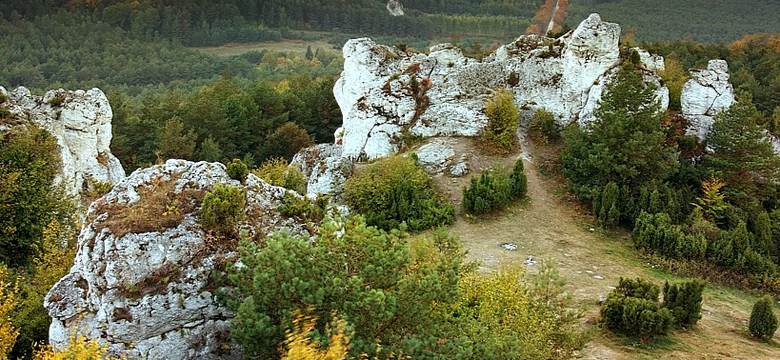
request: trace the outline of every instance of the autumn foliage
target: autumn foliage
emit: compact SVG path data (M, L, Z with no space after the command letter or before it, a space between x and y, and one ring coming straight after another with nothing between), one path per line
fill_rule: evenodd
M531 25L526 29L525 34L545 35L550 31L555 31L561 27L567 15L568 0L557 0L558 9L556 11L556 0L546 0L531 21ZM547 27L552 19L553 25L552 29Z

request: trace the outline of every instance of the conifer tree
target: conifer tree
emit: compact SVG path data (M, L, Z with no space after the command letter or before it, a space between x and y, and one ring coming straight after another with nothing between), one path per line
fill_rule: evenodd
M773 299L768 295L766 295L754 304L749 321L749 332L754 337L767 340L772 338L778 326L778 321L773 310Z
M632 188L639 188L643 185L662 178L670 173L676 165L676 155L675 150L665 145L666 136L663 127L663 116L655 99L652 85L643 84L641 73L626 65L618 74L614 81L609 84L598 109L594 113L596 119L585 129L573 127L564 132L566 146L562 153L563 171L572 183L572 188L577 195L588 197L592 188L601 188L614 181L618 186L627 185Z

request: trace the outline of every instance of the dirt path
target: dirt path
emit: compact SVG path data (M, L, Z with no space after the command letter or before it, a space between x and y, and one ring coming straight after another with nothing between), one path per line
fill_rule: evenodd
M595 229L591 217L578 214L575 208L566 200L563 189L551 179L541 174L534 164L538 160L526 159L528 151L505 160L509 164L522 155L525 160L525 172L528 177L528 193L531 200L524 204L516 204L502 214L489 219L474 219L460 218L449 230L458 235L469 252L469 259L481 262L481 270L489 273L506 264L523 263L530 257L535 261L548 258L556 264L567 281L567 290L573 293L575 302L585 310L584 324L595 324L598 318L598 301L600 296L606 297L620 277L650 277L660 285L664 280L677 281L681 279L654 269L652 265L641 261L625 235L607 234ZM680 331L659 349L637 349L603 330L597 332L596 336L583 351L582 357L588 359L619 359L652 358L685 359L689 358L712 359L742 358L747 359L780 359L780 347L776 345L758 344L747 338L744 329L754 298L740 292L711 285L705 294L703 318L694 331ZM517 245L516 250L506 250L500 246L509 243ZM529 274L536 272L536 267L526 265ZM533 148L526 142L523 147L533 154Z
M556 1L556 4L554 10L552 11L550 21L548 25L546 30L545 30L544 34L546 34L553 29L555 24L554 22L555 14L559 9L559 5L560 5L559 1Z

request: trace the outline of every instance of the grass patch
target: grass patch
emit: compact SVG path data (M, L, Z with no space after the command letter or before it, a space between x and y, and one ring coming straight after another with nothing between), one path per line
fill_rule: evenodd
M184 190L177 194L175 188L176 179L164 180L158 177L150 185L138 190L141 198L140 200L128 206L124 206L113 204L107 204L103 199L98 205L97 214L108 213L108 218L101 223L102 228L108 228L116 238L120 238L129 233L141 233L165 230L179 225L183 218L184 214L194 212L202 202L204 195L204 191Z

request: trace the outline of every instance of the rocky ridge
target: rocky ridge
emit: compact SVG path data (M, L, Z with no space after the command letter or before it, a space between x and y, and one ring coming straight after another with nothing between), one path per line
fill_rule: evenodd
M71 333L77 331L106 345L112 353L147 359L241 359L240 347L229 340L229 323L233 315L216 300L216 287L211 272L223 270L227 262L236 259L237 240L216 239L200 226L200 209L204 194L220 183L238 187L246 192L245 218L237 227L249 236L261 236L284 228L295 234L309 234L314 224L281 215L277 209L288 190L270 185L250 173L244 184L229 178L223 164L169 160L165 164L138 170L120 182L108 194L91 204L78 240L75 262L69 273L52 288L46 298L44 305L53 320L50 330L50 342L56 347L66 344Z
M506 88L513 92L515 102L519 108L531 111L541 108L554 113L558 122L564 125L574 121L588 122L604 88L614 75L622 61L618 44L620 33L619 25L601 21L599 15L593 13L573 31L558 39L529 35L520 37L512 43L503 46L482 61L466 57L452 44L442 44L431 47L428 54L410 53L391 47L378 45L369 38L352 39L345 44L343 51L345 61L344 70L334 87L334 94L345 118L342 136L343 156L352 159L371 159L385 156L398 152L406 137L461 136L478 136L488 122L483 105L496 88ZM668 105L668 90L655 72L663 68L663 57L640 52L646 82L656 85L656 96L664 111Z
M61 151L62 165L60 181L64 181L67 190L70 194L75 195L91 189L95 182L115 184L125 177L125 172L120 162L111 152L109 147L112 137L111 121L113 114L107 98L100 89L66 91L61 89L48 91L43 97L32 95L28 89L20 87L9 93L1 86L0 93L7 96L8 100L3 106L11 113L8 119L0 120L0 134L12 127L29 123L35 124L47 130L56 137Z

